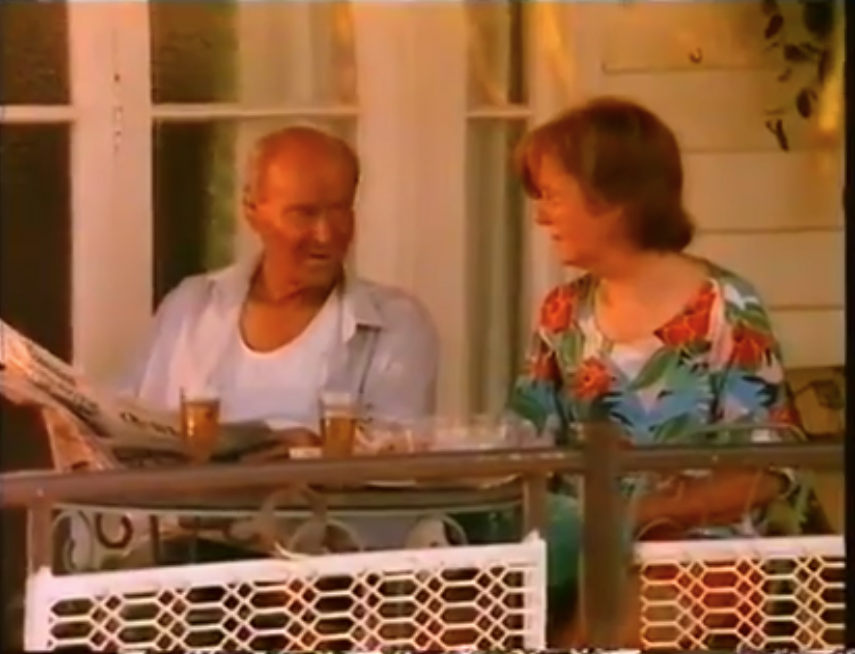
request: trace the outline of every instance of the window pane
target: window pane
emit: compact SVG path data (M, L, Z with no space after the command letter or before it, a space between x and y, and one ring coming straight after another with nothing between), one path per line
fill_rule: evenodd
M154 128L154 273L155 304L184 277L229 264L233 258L243 171L253 143L263 135L293 123L280 120L254 120L241 123L231 121L209 122L158 122ZM320 122L314 121L314 125L353 142L355 130L352 121Z
M70 129L68 125L1 125L0 131L0 177L3 183L3 192L0 196L1 273L0 315L60 356L69 356L71 348L70 332L71 228L70 208L71 196L70 171Z
M198 1L169 2L150 0L153 101L157 103L190 103L235 102L257 106L281 104L310 106L325 104L353 104L356 96L356 81L352 23L349 2L265 1L258 2Z
M470 288L469 344L476 387L472 389L473 411L500 411L522 358L521 345L525 331L529 328L529 317L523 303L523 258L525 222L525 202L521 187L513 176L510 164L513 149L525 129L525 122L470 120L467 147L469 240L468 252Z
M63 2L38 2L34 0L1 0L0 5L0 104L58 105L69 104L69 45L67 4Z
M488 2L468 0L467 11L469 34L469 103L471 108L527 103L527 90L525 81L526 51L526 4L515 0L492 0Z

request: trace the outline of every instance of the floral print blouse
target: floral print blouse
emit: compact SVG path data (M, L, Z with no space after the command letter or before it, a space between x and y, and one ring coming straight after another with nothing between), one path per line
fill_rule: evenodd
M736 275L705 261L710 274L698 292L676 316L650 334L630 342L612 342L601 333L594 317L595 278L587 275L553 290L543 303L528 362L528 370L516 383L510 402L511 411L556 434L560 442L573 443L575 423L605 419L620 424L626 433L627 445L721 442L738 440L767 441L780 438L781 432L775 429L738 429L738 424L774 423L785 427L797 424L785 382L779 346L772 332L768 315L754 287ZM667 482L648 475L624 481L627 493ZM757 514L732 527L741 533L756 533ZM710 425L732 424L735 429L710 431ZM708 474L698 470L683 474Z

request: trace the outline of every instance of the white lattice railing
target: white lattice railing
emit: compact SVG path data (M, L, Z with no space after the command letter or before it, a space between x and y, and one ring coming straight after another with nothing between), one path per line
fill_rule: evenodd
M54 576L47 568L34 573L27 583L24 648L38 651L82 646L95 650L247 650L374 650L383 647L429 650L468 647L486 650L544 647L546 567L544 542L533 537L520 544L391 551L321 556L291 562L276 559Z
M834 650L843 647L845 546L841 536L664 542L639 544L636 557L641 566L641 643L644 648L664 648L674 650L715 649L733 651L737 648L762 649Z

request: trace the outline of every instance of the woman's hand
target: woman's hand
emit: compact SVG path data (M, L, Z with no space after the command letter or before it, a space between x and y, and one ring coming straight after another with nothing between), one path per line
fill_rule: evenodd
M250 463L257 463L290 458L291 449L305 447L320 447L321 441L318 435L305 428L290 428L274 431L275 435L279 442L261 451L250 453L241 458L241 462Z

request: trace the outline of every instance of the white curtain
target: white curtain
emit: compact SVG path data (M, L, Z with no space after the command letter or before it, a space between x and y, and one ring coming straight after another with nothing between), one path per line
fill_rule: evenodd
M236 35L237 39L236 76L239 103L242 109L255 112L256 117L237 120L230 160L224 163L235 181L231 202L224 210L239 221L234 232L237 253L241 254L254 247L254 239L240 219L240 192L247 159L256 140L266 133L290 124L308 124L353 141L355 132L355 107L357 100L357 87L351 7L349 2L313 2L304 0L281 2L267 0L262 2L236 2Z
M523 302L524 288L523 262L525 221L524 201L518 182L512 177L511 153L524 132L526 111L523 8L506 0L501 2L467 2L469 83L469 110L467 126L467 222L469 227L468 278L469 321L468 334L470 377L469 412L491 412L501 411L521 360L522 333L530 322Z

